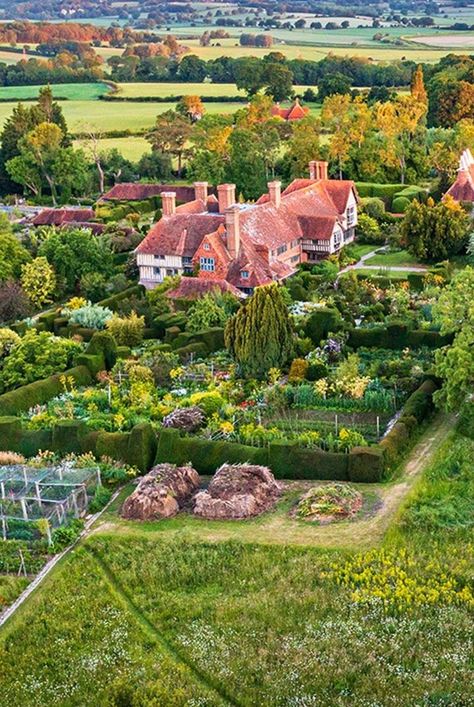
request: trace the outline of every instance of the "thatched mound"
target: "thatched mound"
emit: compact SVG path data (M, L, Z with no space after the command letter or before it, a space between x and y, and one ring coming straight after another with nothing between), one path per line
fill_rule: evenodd
M136 489L124 502L121 514L125 519L154 520L174 516L199 488L200 478L196 470L189 466L177 467L172 464L159 464L140 480Z
M196 496L194 502L194 514L209 519L239 519L257 515L272 507L275 503L281 489L270 470L266 467L242 464L224 464L216 472L207 490L199 492Z
M203 411L197 406L185 408L179 408L173 411L163 419L163 427L172 428L183 430L187 432L193 432L200 428L203 425L205 418Z
M341 483L327 484L312 488L302 496L297 507L296 512L297 517L305 520L324 524L353 517L359 512L362 506L363 500L362 494L350 485Z

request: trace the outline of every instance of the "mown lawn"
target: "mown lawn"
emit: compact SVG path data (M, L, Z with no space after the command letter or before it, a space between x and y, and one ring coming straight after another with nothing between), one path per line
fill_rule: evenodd
M100 529L68 557L2 632L0 650L2 701L10 707L53 705L233 705L420 706L472 705L472 555L470 548L472 527L474 442L452 435L444 438L381 546L358 555L351 551L225 541L197 542L192 536L152 533L138 523L133 533L117 533L114 527Z
M424 267L427 265L420 262L406 250L399 250L401 251L387 252L381 252L375 255L366 261L365 261L368 266L379 265L385 267Z

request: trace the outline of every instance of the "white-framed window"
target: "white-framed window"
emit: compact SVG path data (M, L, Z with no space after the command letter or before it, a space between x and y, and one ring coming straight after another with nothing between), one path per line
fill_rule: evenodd
M287 244L284 244L277 248L277 255L281 255L282 253L286 252L287 248Z
M155 254L154 257L155 260L164 260L165 258L165 256L161 254Z
M210 244L205 242L203 246L204 250L209 251L210 249Z
M355 206L351 206L347 208L346 212L346 216L348 225L352 224L354 222L355 218Z
M153 274L159 276L161 276L161 268L157 267L154 267L153 270Z
M249 277L249 271L247 270L242 270L240 273L241 277L244 279L248 279Z
M179 272L177 268L170 268L166 269L166 275L169 276L173 276L179 274Z
M204 271L214 271L215 269L215 262L214 258L202 257L200 257L200 269Z

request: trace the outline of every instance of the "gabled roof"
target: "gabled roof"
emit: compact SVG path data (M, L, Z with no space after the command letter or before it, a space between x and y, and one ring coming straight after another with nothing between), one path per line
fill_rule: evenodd
M459 202L474 202L474 159L471 154L470 150L465 150L462 154L460 160L460 165L456 180L454 183L446 193Z
M225 217L221 214L202 212L204 213L177 213L173 216L161 218L151 229L145 238L134 251L138 253L179 255L187 257L192 257L199 246L204 236L215 231L220 224L224 223Z
M57 226L72 222L79 222L83 223L95 218L95 213L93 209L87 208L49 208L43 210L32 219L31 223L36 226L50 225Z
M305 117L309 112L309 108L301 106L298 99L295 100L291 107L286 109L280 107L279 103L276 103L272 108L272 116L279 117L285 120L291 121L294 120L299 120Z

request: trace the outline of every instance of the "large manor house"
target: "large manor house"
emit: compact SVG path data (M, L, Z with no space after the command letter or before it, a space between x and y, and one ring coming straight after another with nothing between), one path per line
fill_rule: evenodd
M309 178L293 180L282 192L280 181L268 182L268 193L264 194L254 203L238 203L235 184L222 184L217 187L217 196L209 193L207 182L195 182L194 187L194 199L178 206L175 191L162 192L162 217L152 228L136 250L141 284L151 289L170 275L193 275L202 280L212 281L221 286L228 285L248 295L258 286L274 281L281 281L293 274L301 262L317 261L339 251L343 246L353 241L357 222L357 193L353 182L328 179L327 161L310 161L309 166Z

